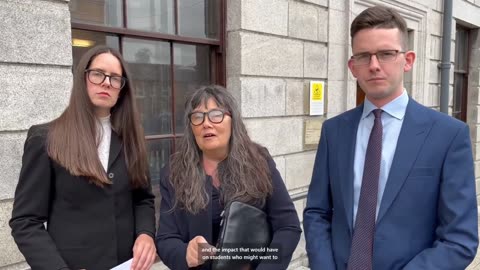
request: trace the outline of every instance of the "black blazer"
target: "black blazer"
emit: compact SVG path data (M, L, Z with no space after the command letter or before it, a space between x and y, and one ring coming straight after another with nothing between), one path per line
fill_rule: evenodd
M191 214L186 211L177 208L171 211L174 201L174 191L168 179L168 169L163 169L162 176L160 182L160 190L162 198L160 210L159 227L157 232L156 241L157 251L164 264L171 269L178 270L189 269L186 260L186 251L189 241L198 235L202 236L210 243L212 243L212 211L211 198L209 198L210 205L203 211L196 215ZM267 214L269 220L272 226L273 236L271 245L279 248L281 252L279 263L262 263L255 269L260 270L270 269L275 270L287 269L293 253L299 241L302 230L301 230L298 216L287 190L273 160L270 157L268 161L271 172L273 184L273 191L272 196L268 197L267 201L263 209ZM207 193L211 195L211 178L207 176ZM211 269L209 261L205 264L192 269Z
M102 188L90 183L83 177L72 176L66 169L48 157L45 146L48 125L30 127L25 144L19 181L16 189L11 221L12 235L20 250L33 270L72 269L105 270L131 258L134 241L141 232L154 236L155 227L154 208L154 197L151 192L151 188L134 189L130 187L122 144L118 136L112 130L112 135L107 174L114 184ZM48 223L45 230L44 222Z

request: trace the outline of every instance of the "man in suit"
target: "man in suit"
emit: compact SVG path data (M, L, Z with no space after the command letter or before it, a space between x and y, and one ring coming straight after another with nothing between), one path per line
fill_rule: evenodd
M465 269L474 258L478 246L477 223L477 206L471 144L467 125L447 115L422 106L409 97L403 85L403 74L411 70L415 59L415 52L407 50L407 29L405 20L393 9L377 6L365 10L354 19L351 26L352 49L353 55L348 63L348 67L365 93L366 99L362 105L324 122L304 214L304 224L307 252L311 269L342 270L450 269L455 270Z

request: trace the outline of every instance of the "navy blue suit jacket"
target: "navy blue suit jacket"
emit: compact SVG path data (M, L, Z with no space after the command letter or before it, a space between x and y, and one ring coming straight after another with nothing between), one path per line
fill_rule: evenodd
M171 269L180 270L189 269L186 260L186 251L189 241L198 235L203 236L210 243L212 243L212 208L211 199L209 198L210 205L203 211L194 215L185 210L177 208L171 210L174 203L174 191L168 178L168 169L163 170L160 182L161 202L159 227L157 232L156 241L157 251L164 264ZM273 191L272 195L267 198L266 203L263 209L267 214L273 233L271 245L279 248L279 255L280 259L274 263L263 262L255 269L260 270L279 270L287 268L291 259L293 253L299 241L301 233L300 225L297 213L286 188L273 160L270 158L268 161L272 177ZM193 269L211 269L210 262L204 264ZM211 194L212 184L207 182L212 178L208 177L206 183L207 193Z
M475 181L469 130L466 124L441 113L425 107L410 99L407 108L377 219L373 255L373 270L420 269L446 269L455 270L464 269L473 259L476 253L478 243L477 226L477 204L475 190ZM353 229L353 170L356 134L363 109L363 105L324 122L318 148L304 216L304 224L307 252L311 269L341 270L345 269L349 258Z

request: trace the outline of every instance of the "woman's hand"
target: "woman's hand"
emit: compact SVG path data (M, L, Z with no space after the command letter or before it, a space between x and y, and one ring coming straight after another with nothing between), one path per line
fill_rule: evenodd
M206 248L213 247L209 245L205 238L201 236L196 236L189 242L187 247L186 258L187 264L189 268L198 266L203 264L206 260L202 259L202 255L206 255L206 256L214 254L214 252L206 252L201 250L202 248Z
M135 241L133 249L133 258L132 263L131 270L149 270L155 260L156 256L156 248L152 237L146 234L140 234Z

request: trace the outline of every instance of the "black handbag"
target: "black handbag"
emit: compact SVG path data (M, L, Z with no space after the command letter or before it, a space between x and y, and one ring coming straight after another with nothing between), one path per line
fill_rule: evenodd
M217 249L216 255L217 259L213 260L212 265L212 270L231 270L236 269L248 263L255 267L260 261L259 255L264 254L266 249L270 244L272 236L271 229L265 212L251 205L237 201L230 202L222 213L222 217L220 233L216 247Z

